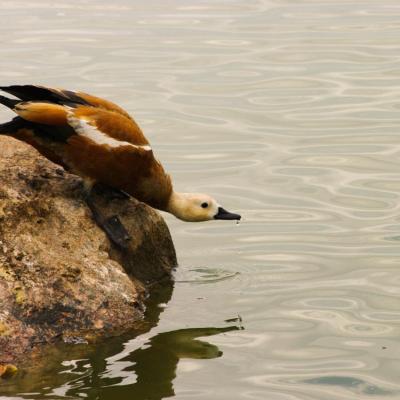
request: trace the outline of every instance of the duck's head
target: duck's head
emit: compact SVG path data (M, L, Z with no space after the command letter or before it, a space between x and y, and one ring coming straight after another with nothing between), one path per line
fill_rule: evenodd
M182 220L189 222L198 222L216 219L227 220L240 220L241 216L237 214L231 213L222 208L213 198L205 194L181 193L173 192L171 196L166 210Z

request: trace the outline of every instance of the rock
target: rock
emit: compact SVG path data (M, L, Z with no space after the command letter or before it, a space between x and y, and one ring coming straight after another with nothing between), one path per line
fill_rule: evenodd
M143 317L143 303L148 290L154 285L171 278L171 271L176 265L176 255L169 231L163 219L157 211L133 199L113 198L111 193L98 191L95 196L95 206L110 216L117 214L131 238L125 250L115 247L108 239L105 234L93 221L91 212L84 201L81 180L48 161L29 146L7 137L0 137L0 365L14 364L25 354L43 344L62 340L80 343L133 328Z

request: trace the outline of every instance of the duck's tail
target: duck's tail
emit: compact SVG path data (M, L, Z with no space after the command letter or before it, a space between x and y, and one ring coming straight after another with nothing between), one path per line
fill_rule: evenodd
M7 97L0 95L0 103L11 109L14 109L15 105L21 102L20 100L11 99Z
M16 117L12 120L8 122L1 124L0 125L0 134L6 134L11 135L23 126L21 118ZM2 104L11 109L14 109L15 105L21 101L19 100L11 99L7 97L0 95L0 104Z

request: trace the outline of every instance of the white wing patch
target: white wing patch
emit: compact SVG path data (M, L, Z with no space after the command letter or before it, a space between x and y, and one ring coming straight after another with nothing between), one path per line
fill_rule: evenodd
M113 148L116 148L126 146L130 146L138 149L142 149L146 151L152 151L151 147L148 145L135 145L126 141L115 139L100 131L94 126L89 123L84 119L76 118L72 111L68 111L67 114L67 119L70 126L80 135L84 136L88 138L95 143L101 145L107 145Z

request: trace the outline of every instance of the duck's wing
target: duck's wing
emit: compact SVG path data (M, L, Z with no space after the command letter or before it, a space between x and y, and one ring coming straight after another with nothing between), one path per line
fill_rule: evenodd
M101 98L82 92L75 92L75 93L79 98L84 100L87 104L92 106L115 112L124 116L129 119L130 119L136 124L132 117L122 108L116 104L108 100Z
M132 120L116 112L89 106L80 106L75 108L69 108L66 113L66 117L69 125L74 129L77 134L88 139L97 144L103 146L108 146L114 149L125 146L129 146L132 151L147 152L152 152L149 143L136 123Z
M0 96L0 102L13 110L19 116L7 124L0 125L0 131L15 137L30 144L51 160L66 167L78 175L119 188L157 208L164 209L172 190L171 180L155 157L149 143L133 119L125 115L100 99L97 105L92 97L84 99L80 94L28 86L21 91L19 87L8 87L7 91L21 100L9 99Z
M138 125L123 109L111 102L91 95L59 89L53 89L30 85L15 85L0 88L4 91L18 97L21 101L10 99L0 96L0 102L6 105L19 115L23 119L32 123L55 128L50 136L53 140L57 140L57 129L63 132L62 140L66 139L65 135L66 129L70 134L66 136L74 134L83 136L99 144L112 147L117 147L126 143L146 150L150 150L149 144Z
M100 108L118 113L132 120L132 117L122 108L113 102L88 94L83 92L67 90L58 88L51 88L35 85L13 85L9 86L0 86L0 90L13 95L14 96L23 101L28 101L45 102L62 105L86 105Z
M63 105L41 102L34 102L25 102L17 103L13 109L20 117L29 122L49 127L54 126L54 133L52 136L56 135L57 128L66 126L72 128L72 133L90 140L95 144L114 148L126 145L143 149L147 151L151 150L149 143L136 123L132 120L116 112L90 106L83 105L72 107L67 105Z

